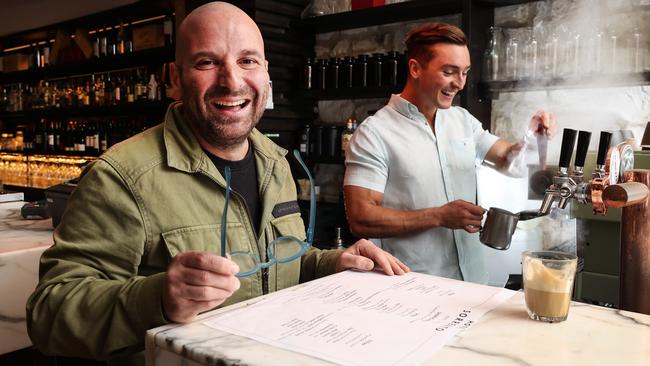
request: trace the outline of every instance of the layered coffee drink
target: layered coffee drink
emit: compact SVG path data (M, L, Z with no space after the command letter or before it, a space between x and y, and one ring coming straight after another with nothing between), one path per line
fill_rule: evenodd
M557 322L565 320L568 315L577 263L576 255L560 252L542 251L540 252L524 252L522 260L522 272L526 306L530 317L535 320L550 322Z

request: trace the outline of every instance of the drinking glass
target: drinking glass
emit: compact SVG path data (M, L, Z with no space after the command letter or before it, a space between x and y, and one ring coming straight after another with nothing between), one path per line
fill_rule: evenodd
M573 287L577 264L577 255L556 251L527 251L522 254L522 268L524 291L527 312L531 319L546 322L560 322L567 319Z

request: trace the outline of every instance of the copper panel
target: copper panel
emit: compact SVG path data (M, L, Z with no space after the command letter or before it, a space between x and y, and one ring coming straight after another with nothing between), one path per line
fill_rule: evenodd
M623 208L621 224L621 262L620 285L620 309L650 314L650 197L646 196L643 202L628 206ZM650 169L636 169L632 171L632 181L639 182L650 188Z

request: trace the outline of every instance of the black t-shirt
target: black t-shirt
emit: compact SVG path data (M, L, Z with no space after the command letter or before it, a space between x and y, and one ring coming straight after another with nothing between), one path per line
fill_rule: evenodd
M220 158L206 151L207 154L215 166L225 178L224 170L226 165L230 166L231 176L230 186L233 193L241 196L245 202L257 236L259 232L259 227L261 219L261 214L258 183L258 176L255 158L252 149L249 144L249 149L244 159L237 161L231 161ZM233 198L231 195L231 203Z

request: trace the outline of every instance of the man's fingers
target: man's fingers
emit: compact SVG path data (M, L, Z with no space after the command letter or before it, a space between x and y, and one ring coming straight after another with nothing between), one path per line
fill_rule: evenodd
M179 272L179 274L183 280L183 282L189 285L200 286L207 286L229 290L239 286L239 281L235 276L230 274L226 275L218 274L217 273L203 270L199 270L188 267L183 267Z
M463 228L466 232L471 233L475 233L480 231L480 225L467 225Z
M182 265L200 270L229 275L238 273L239 269L236 263L228 259L209 252L186 252L177 255L178 259Z
M342 262L342 269L352 269L364 271L371 271L374 267L374 263L371 259L363 257L363 256L350 253L343 253L340 258Z
M239 288L239 280L235 285L224 288L222 288L207 286L201 286L187 285L187 284L180 286L178 290L180 297L189 300L203 302L208 302L223 301L232 295L232 293Z
M400 260L393 256L389 254L390 258L390 261L394 274L401 275L405 274L405 273L410 271L410 268L400 261Z

